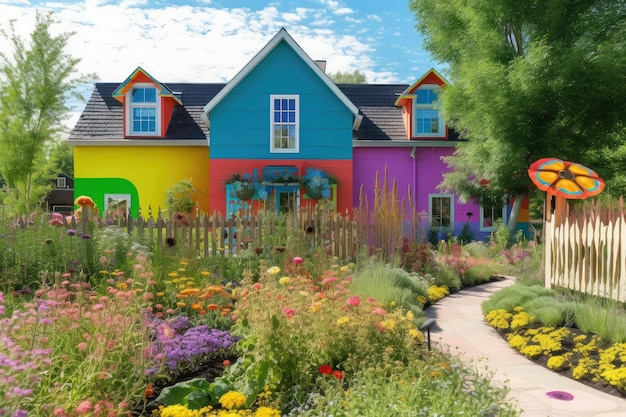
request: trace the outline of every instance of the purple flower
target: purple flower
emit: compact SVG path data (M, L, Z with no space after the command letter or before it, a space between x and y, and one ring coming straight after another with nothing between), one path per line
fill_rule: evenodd
M76 235L77 234L76 230L72 229L68 229L66 232L66 235L71 237Z

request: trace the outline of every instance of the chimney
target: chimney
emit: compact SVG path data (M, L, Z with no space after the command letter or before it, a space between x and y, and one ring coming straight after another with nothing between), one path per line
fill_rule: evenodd
M320 69L325 73L326 67L326 60L315 60L315 62Z

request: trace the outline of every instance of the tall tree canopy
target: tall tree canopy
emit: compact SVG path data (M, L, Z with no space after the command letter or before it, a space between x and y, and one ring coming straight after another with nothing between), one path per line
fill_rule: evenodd
M359 70L355 70L352 72L345 71L347 72L338 71L334 73L329 73L328 75L335 84L363 84L367 83L365 74L361 73Z
M14 195L12 200L17 211L30 212L35 204L31 200L31 194L38 172L38 168L44 164L46 147L63 129L62 122L69 110L67 103L68 95L73 93L78 84L86 81L86 77L75 75L79 59L72 58L65 51L71 33L63 33L57 36L51 35L50 28L53 23L52 13L37 14L35 26L28 44L16 34L12 21L10 34L3 30L1 34L13 47L12 55L8 56L0 53L0 171Z
M458 192L463 198L515 196L520 197L535 189L526 172L531 163L542 157L554 157L587 164L615 185L626 185L623 159L615 158L616 150L626 143L624 120L626 113L626 0L505 0L496 2L489 0L410 0L410 9L415 13L418 29L425 37L425 47L435 59L445 64L450 85L441 92L442 111L448 123L469 141L461 144L447 162L455 171L445 175L441 188ZM606 164L599 161L610 155L615 164ZM490 180L489 188L479 186L482 179ZM612 192L622 193L625 187Z

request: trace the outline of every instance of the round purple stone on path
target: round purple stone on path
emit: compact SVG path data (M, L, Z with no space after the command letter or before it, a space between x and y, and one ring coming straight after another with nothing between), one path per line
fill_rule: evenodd
M546 393L546 395L550 398L565 401L570 401L574 399L574 397L572 394L562 391L551 391Z

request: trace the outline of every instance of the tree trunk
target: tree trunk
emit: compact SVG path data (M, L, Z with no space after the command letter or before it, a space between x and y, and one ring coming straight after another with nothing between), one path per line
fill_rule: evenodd
M526 196L526 194L519 194L513 197L513 203L511 211L507 225L507 228L514 234L517 223L523 200Z

